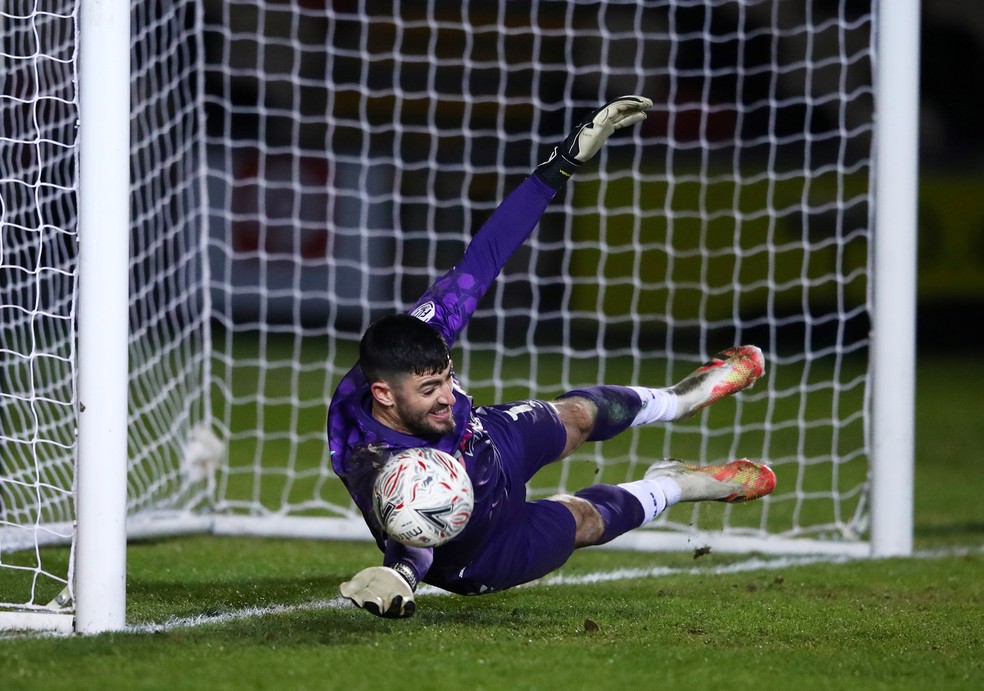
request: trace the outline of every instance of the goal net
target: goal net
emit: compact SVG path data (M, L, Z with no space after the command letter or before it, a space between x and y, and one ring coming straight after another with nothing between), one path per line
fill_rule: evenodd
M554 396L596 382L667 387L721 349L750 342L766 351L767 375L752 389L684 423L634 430L548 468L530 484L534 498L638 478L653 460L667 456L710 463L746 456L771 463L780 483L773 496L746 506L685 505L614 545L625 547L869 552L871 258L874 208L875 12L870 3L692 0L647 2L415 3L136 0L132 3L128 499L130 535L190 531L353 538L369 535L329 465L324 418L333 387L355 361L360 334L377 316L407 309L434 279L456 263L474 230L586 112L618 94L643 93L656 102L643 126L617 135L558 200L485 298L453 354L460 380L478 404ZM78 397L77 309L78 171L78 2L58 0L45 4L10 1L0 11L0 607L47 613L72 600L72 556L44 545L72 543Z
M696 527L739 535L858 539L865 535L867 284L873 129L872 16L841 3L677 2L650 3L410 4L329 9L232 2L207 13L205 28L208 174L216 427L230 453L217 478L216 511L263 518L270 531L295 516L326 513L362 523L330 471L324 436L325 407L335 382L354 363L357 340L374 317L410 307L431 281L457 261L471 235L515 184L534 167L585 112L618 94L647 93L656 103L644 126L618 135L550 208L535 234L485 298L453 356L464 385L479 404L552 397L587 383L669 385L722 348L753 342L767 351L769 374L756 388L683 424L634 431L544 471L530 486L535 497L639 477L652 459L672 456L710 463L748 455L774 464L781 486L771 500L750 506L675 508L658 527L688 536Z

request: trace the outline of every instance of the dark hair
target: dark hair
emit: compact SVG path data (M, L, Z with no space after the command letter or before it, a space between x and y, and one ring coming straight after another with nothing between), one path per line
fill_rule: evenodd
M367 380L371 382L402 374L422 375L442 372L450 362L450 350L442 335L435 328L416 318L406 314L396 314L380 318L367 329L360 342L360 366Z

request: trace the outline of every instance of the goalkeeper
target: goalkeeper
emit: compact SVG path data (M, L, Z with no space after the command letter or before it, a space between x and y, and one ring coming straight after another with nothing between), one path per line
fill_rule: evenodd
M460 262L426 291L409 314L385 316L370 326L360 342L360 361L340 382L329 404L328 435L333 467L359 507L383 554L383 565L366 568L341 585L341 594L375 615L404 618L415 613L414 590L423 581L458 594L478 594L506 589L544 576L564 564L576 548L603 543L647 523L676 502L709 500L733 502L760 498L774 489L775 477L768 467L745 460L703 468L668 459L653 464L642 480L616 485L593 485L574 494L527 502L525 485L540 468L575 451L583 442L609 439L632 426L685 419L715 401L750 386L765 371L761 350L751 345L726 350L671 388L595 386L569 392L552 402L535 400L475 408L454 375L449 349L468 322L480 300L515 250L529 237L550 202L582 164L592 158L615 131L643 121L653 102L640 96L624 96L591 112L550 156L508 196L474 236ZM397 450L428 446L458 457L472 480L475 503L470 521L458 537L436 548L414 548L387 538L372 509L372 488L376 470Z

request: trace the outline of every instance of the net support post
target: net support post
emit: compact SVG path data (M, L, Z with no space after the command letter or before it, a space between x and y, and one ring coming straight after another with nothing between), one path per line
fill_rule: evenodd
M877 102L874 251L872 268L874 313L872 341L872 529L871 544L872 556L881 557L911 555L913 544L915 381L915 334L918 162L919 16L920 0L885 0L878 3L876 83Z
M79 12L79 245L79 422L76 520L77 528L74 580L76 611L75 629L83 634L123 629L125 622L128 352L129 158L130 4L116 0L83 0Z

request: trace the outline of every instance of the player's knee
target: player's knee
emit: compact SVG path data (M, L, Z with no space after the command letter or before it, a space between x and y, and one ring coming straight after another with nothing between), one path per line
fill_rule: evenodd
M589 399L577 396L570 396L558 400L553 403L566 430L568 442L564 452L565 456L571 452L586 441L593 430L597 416L597 406Z
M603 518L597 508L590 502L582 498L571 495L557 495L549 499L563 504L568 508L574 517L576 526L575 535L575 547L582 547L596 544L602 537L605 527Z

